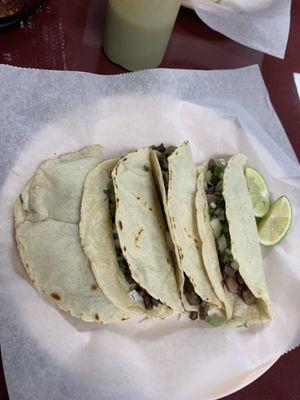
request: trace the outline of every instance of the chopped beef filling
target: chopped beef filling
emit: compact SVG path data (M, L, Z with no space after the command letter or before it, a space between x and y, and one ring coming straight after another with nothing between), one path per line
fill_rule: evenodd
M191 320L202 319L206 319L208 315L208 308L207 303L203 301L199 295L195 291L193 285L189 279L186 275L183 276L185 277L184 284L184 293L188 303L193 306L198 307L199 311L192 311L189 316ZM163 177L165 188L168 192L169 182L169 169L168 158L177 148L174 146L170 146L166 147L162 142L159 146L154 146L150 147L158 152L158 159L161 169Z
M118 263L119 267L123 273L132 290L137 292L143 299L144 305L147 310L150 310L159 305L160 301L152 297L146 290L139 286L137 282L133 278L128 264L126 260L123 255L118 236L116 228L115 214L116 212L116 204L114 188L113 183L111 178L108 184L107 189L103 191L108 196L109 200L109 206L113 228L114 235L114 239Z
M208 170L205 177L205 189L209 210L210 221L216 241L218 256L223 279L229 291L240 296L246 304L250 305L255 303L256 299L255 297L246 285L238 270L240 265L233 259L231 251L231 242L228 222L225 211L225 204L222 192L223 188L223 179L226 163L223 159L217 161L210 159L208 165Z
M193 285L187 275L184 275L184 293L188 303L193 306L198 306L199 308L199 312L193 310L190 314L190 319L195 320L199 317L199 319L205 320L207 317L208 307L207 303L203 301L199 295L195 292Z
M176 146L171 146L165 147L163 143L162 143L158 146L152 145L154 146L150 147L158 152L158 160L161 168L166 191L168 190L169 178L169 174L168 157L176 150Z

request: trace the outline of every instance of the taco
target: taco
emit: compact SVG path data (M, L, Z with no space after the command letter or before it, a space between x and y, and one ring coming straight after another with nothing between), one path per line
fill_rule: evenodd
M210 281L203 262L201 249L202 245L197 227L195 199L196 195L197 173L188 141L186 141L177 148L173 146L166 147L162 144L159 146L153 146L151 152L151 159L157 182L159 188L172 241L174 245L174 251L176 256L177 276L181 296L185 310L192 311L190 315L191 319L207 319L210 308L217 308L222 309L222 304L216 295Z
M166 229L152 173L149 157L149 149L142 148L124 157L118 161L114 160L103 162L92 170L85 181L81 212L80 234L84 250L91 262L91 266L98 283L108 298L120 308L129 313L139 313L147 316L164 318L174 312L182 312L182 307L176 282L173 265L165 235Z
M227 163L224 159L216 160L210 160L198 170L196 205L197 209L197 218L199 233L203 243L202 253L205 266L210 279L217 295L224 305L226 310L227 318L252 324L270 320L269 299L264 273L256 223L244 173L244 169L246 162L246 157L240 153L230 157Z
M41 295L54 305L76 317L86 321L102 323L117 322L128 318L127 314L118 308L107 298L99 287L90 268L90 264L82 249L79 238L79 227L80 207L84 180L88 171L97 165L101 160L101 146L96 145L85 148L75 153L71 153L55 159L49 160L43 163L35 175L24 188L15 205L15 218L16 240L20 256L25 269L30 279Z

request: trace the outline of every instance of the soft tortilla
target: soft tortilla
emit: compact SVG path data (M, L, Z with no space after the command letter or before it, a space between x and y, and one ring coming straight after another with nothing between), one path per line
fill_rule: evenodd
M197 191L196 198L197 220L199 234L202 242L202 254L205 267L212 285L215 290L216 294L223 304L225 309L227 318L231 320L233 309L234 295L230 292L224 284L219 263L213 231L210 222L208 207L208 205L204 188L204 182L205 174L207 171L207 163L200 168L198 168Z
M187 275L194 287L195 292L205 301L222 309L222 304L216 295L211 284L203 263L201 248L202 244L197 230L195 201L196 191L196 183L197 175L188 140L182 143L174 153L168 157L169 171L169 186L167 194L164 184L162 173L155 150L151 152L151 158L161 193L169 228L174 245L178 268L177 274L180 287L181 295L186 310L191 311L199 308L190 305L185 298L183 291L184 279L184 273Z
M203 242L203 257L206 269L216 293L225 306L227 318L235 320L239 323L246 321L248 325L267 321L271 318L268 306L269 300L264 274L255 218L244 174L244 168L246 161L246 157L240 154L236 154L229 159L224 173L223 184L223 194L225 201L226 212L231 240L231 249L234 259L239 263L239 271L247 286L258 299L256 304L248 305L237 295L231 294L223 283L213 231L211 227L204 185L204 179L207 168L207 163L202 166L198 169L197 193L196 200L198 227L199 233Z
M170 314L171 309L176 312L182 312L183 310L175 277L172 259L166 238L167 230L164 218L155 184L150 161L150 148L141 148L121 159L113 170L112 175L116 198L116 225L120 243L134 279L142 287L152 296L166 305L165 310L166 315ZM119 220L123 226L121 230Z
M118 160L108 160L99 164L90 171L85 180L81 208L80 234L82 246L87 257L89 258L93 272L99 286L107 297L118 307L130 314L137 313L153 317L165 316L166 312L166 307L161 305L150 310L146 310L141 296L139 302L134 302L129 294L132 290L118 264L113 235L113 228L110 214L108 197L104 192L111 178L111 172Z
M23 265L31 280L40 293L49 301L65 311L69 312L75 317L92 322L116 322L128 318L126 314L114 306L105 296L97 284L90 268L89 261L85 256L79 241L78 223L83 184L87 172L101 161L101 146L92 146L70 154L43 163L37 173L25 187L21 195L23 202L18 199L15 206L16 241Z
M244 173L247 158L241 154L236 154L230 158L224 173L223 184L223 195L225 200L226 214L228 221L231 240L231 247L232 255L239 265L239 272L247 286L258 300L255 305L247 306L237 295L233 309L233 318L246 320L249 324L260 323L271 319L269 308L269 296L264 273L262 258L253 208L249 194Z

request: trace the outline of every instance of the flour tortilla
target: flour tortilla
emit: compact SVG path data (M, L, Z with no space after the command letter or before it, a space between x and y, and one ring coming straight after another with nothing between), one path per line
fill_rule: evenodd
M256 223L244 173L244 169L246 162L246 157L241 154L236 154L230 158L225 169L223 181L223 195L225 202L226 215L229 225L229 231L231 239L231 249L234 260L239 264L239 272L248 287L257 299L256 304L251 305L247 305L238 295L234 295L225 288L221 291L222 283L222 279L213 232L209 222L208 207L204 187L204 174L207 169L206 165L199 169L198 184L198 191L196 200L199 231L200 235L206 238L203 248L203 254L205 265L215 290L221 301L225 303L228 318L238 321L247 321L247 324L252 324L261 323L270 320L271 316L269 308L269 297L265 279L259 242Z
M198 310L199 307L191 306L187 301L184 295L183 289L184 281L184 273L187 275L194 287L195 292L205 301L222 309L222 304L216 295L210 281L203 263L201 247L202 245L197 229L195 199L196 193L196 185L197 175L188 140L186 141L177 148L173 154L168 157L169 173L169 186L167 194L164 183L163 178L156 151L151 151L151 159L153 167L155 171L162 198L170 232L175 248L178 269L177 274L181 295L185 309L189 311Z
M141 148L121 159L113 170L112 175L116 198L116 226L123 254L129 265L134 280L152 296L166 305L165 309L166 315L172 313L171 309L175 312L182 312L183 310L174 273L174 268L167 240L167 229L155 184L150 161L150 148ZM122 224L121 230L119 220Z
M87 172L101 161L101 146L92 146L70 154L43 163L35 175L24 188L15 206L15 217L16 239L21 259L27 273L36 288L47 300L76 317L86 321L95 322L117 322L123 319L127 319L127 315L112 304L105 296L97 284L91 270L89 262L85 256L79 241L78 223L83 184Z
M150 310L146 310L142 298L137 302L133 301L129 294L132 290L118 264L113 234L113 229L109 207L109 201L108 196L104 192L111 178L112 171L118 160L108 160L99 164L89 172L85 180L81 208L80 234L82 246L87 257L89 258L93 272L99 286L107 297L118 307L122 309L127 313L132 314L136 313L154 317L164 317L168 309L164 306L160 305Z

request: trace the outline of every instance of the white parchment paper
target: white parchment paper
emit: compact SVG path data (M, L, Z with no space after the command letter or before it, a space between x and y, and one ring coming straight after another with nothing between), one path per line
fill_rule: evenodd
M83 73L28 70L0 65L0 128L1 151L0 166L1 185L0 204L0 336L4 368L11 400L34 400L155 399L159 400L206 399L216 394L222 395L228 382L238 379L254 368L271 361L300 344L300 295L299 240L300 180L299 166L281 125L271 105L259 70L257 66L229 71L152 70L116 76L99 76ZM262 171L268 183L273 198L286 193L293 204L294 218L290 232L279 246L262 250L274 317L272 324L247 329L213 328L202 322L173 317L164 321L145 321L140 323L135 319L119 324L100 326L79 321L57 310L41 298L28 281L19 260L13 237L12 208L20 190L42 161L93 143L102 143L106 158L123 154L139 146L161 142L178 144L184 139L190 139L197 163L211 156L225 155L240 151L248 156L249 164Z
M210 0L191 0L191 3L200 18L209 26L215 30L242 44L280 58L284 58L290 26L290 16L291 0L221 0L218 4Z

